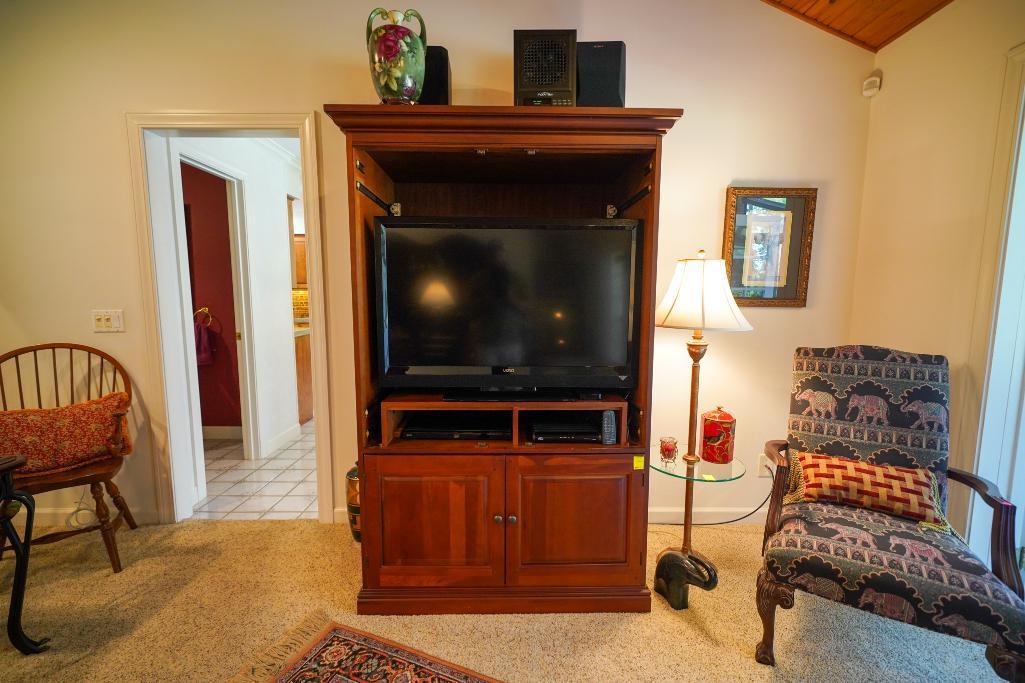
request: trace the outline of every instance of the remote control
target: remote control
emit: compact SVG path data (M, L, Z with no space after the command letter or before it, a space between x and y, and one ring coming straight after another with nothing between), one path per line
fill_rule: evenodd
M602 444L607 445L615 445L617 442L617 432L615 411L611 410L604 410L602 416L602 428L601 432L602 440Z

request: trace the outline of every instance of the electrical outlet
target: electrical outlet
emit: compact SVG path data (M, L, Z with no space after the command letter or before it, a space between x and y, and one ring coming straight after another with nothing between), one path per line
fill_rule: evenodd
M122 309L93 309L92 316L93 331L99 333L124 332L124 317Z
M767 478L772 476L772 464L767 456L763 453L759 455L758 466L758 476L760 477Z

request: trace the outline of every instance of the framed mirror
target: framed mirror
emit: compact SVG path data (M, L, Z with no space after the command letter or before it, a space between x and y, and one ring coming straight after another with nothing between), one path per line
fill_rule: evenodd
M802 307L806 305L817 192L817 188L761 188L729 187L727 193L723 249L731 290L739 306L767 306Z

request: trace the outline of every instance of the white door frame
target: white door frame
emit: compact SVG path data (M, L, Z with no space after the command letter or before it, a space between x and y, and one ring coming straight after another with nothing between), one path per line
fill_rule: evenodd
M193 148L179 146L177 138L169 141L172 161L185 163L225 180L227 185L229 241L232 276L234 315L237 331L241 333L235 348L239 373L239 384L242 439L245 459L257 459L266 457L259 436L259 422L254 377L253 327L251 314L246 221L244 206L246 174ZM179 248L177 255L180 269L186 274L191 267L188 254ZM182 277L183 300L192 301L188 277ZM188 368L193 369L197 367L194 356L194 349L190 344ZM174 191L176 199L183 197L183 191L175 186ZM202 450L196 450L197 459L203 457ZM198 386L193 394L198 396ZM176 206L183 201L175 201Z
M183 516L175 508L175 480L182 481L176 475L172 451L193 442L193 436L184 433L180 426L168 424L168 385L162 369L161 326L157 297L153 228L150 210L150 196L146 168L144 133L165 130L210 131L230 132L244 130L284 131L299 137L304 217L306 228L314 386L315 435L319 520L326 523L333 522L334 511L329 392L327 386L327 328L325 315L320 210L317 161L315 119L312 113L284 114L245 114L187 112L183 113L128 113L126 117L135 208L144 314L146 323L148 361L146 367L152 386L159 388L147 406L152 425L155 478L158 516L162 523L175 522Z
M1025 253L1025 235L1010 233L1012 221L1021 220L1025 207L1025 170L1017 166L1023 140L1022 122L1025 115L1025 47L1024 43L1008 52L1002 101L998 122L984 238L984 254L992 254L991 260L983 262L980 276L968 369L973 376L984 378L978 424L971 424L967 410L962 410L961 433L967 435L978 434L974 456L974 473L997 484L1003 495L1020 507L1025 506L1025 463L1015 461L1023 447L1022 420L1025 400L1025 267L1008 268L1008 264L1017 264ZM971 497L966 540L979 557L989 557L991 518L988 507L979 505L976 495ZM1022 515L1019 510L1015 539L1021 539Z

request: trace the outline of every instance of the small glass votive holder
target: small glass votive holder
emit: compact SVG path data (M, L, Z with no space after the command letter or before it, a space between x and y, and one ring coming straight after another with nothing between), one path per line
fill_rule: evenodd
M659 454L662 465L670 469L675 467L678 454L678 440L674 437L660 437L660 444Z

